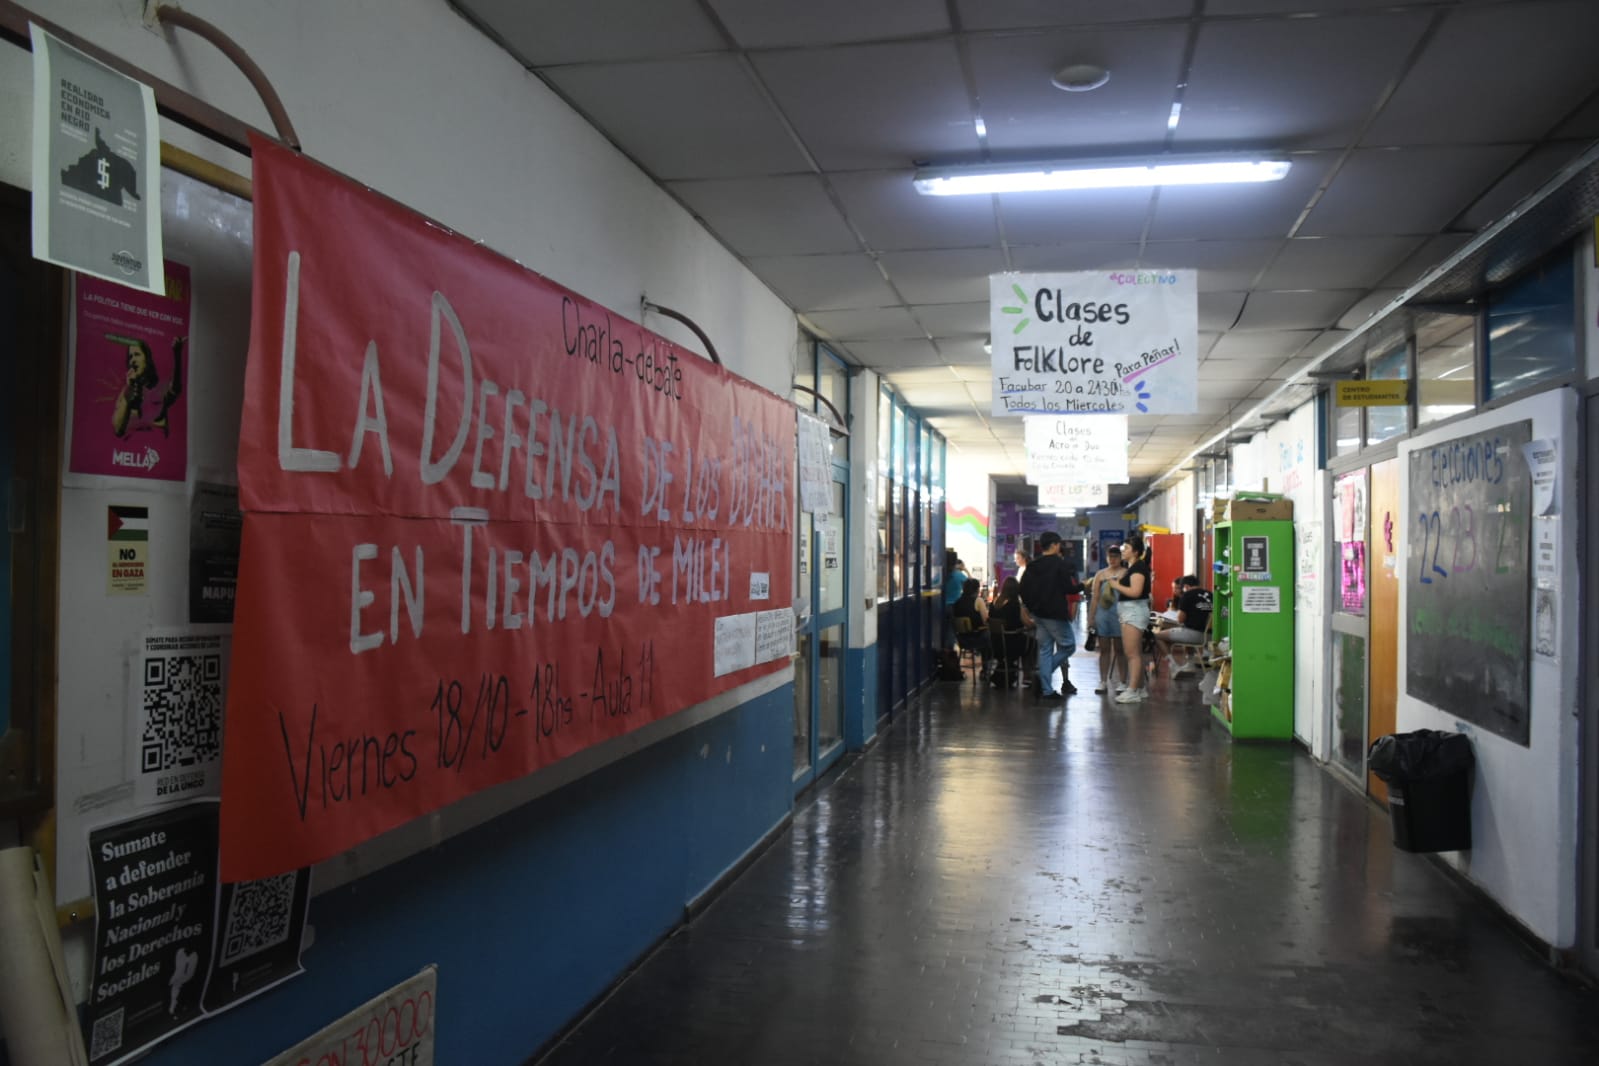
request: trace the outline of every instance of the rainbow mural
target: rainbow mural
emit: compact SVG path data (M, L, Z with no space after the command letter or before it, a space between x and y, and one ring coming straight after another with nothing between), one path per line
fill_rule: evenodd
M986 540L989 535L989 517L974 506L957 508L946 504L946 536L951 532L957 531Z

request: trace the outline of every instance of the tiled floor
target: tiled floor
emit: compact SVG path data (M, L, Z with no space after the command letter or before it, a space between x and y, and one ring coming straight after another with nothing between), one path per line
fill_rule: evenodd
M1543 1066L1599 1063L1599 998L1552 972L1479 903L1423 859L1393 850L1385 817L1289 746L1231 746L1184 678L1145 705L1117 706L1088 694L1054 705L968 683L939 685L796 815L792 829L691 926L677 934L543 1061L553 1064L1076 1064L1266 1066L1359 1063ZM1095 665L1083 655L1073 661L1073 680L1089 694Z

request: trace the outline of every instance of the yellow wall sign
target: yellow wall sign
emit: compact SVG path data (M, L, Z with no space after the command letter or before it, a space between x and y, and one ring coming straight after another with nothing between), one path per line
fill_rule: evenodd
M1408 404L1410 397L1410 382L1406 380L1360 380L1356 381L1343 381L1335 383L1337 407L1396 406Z

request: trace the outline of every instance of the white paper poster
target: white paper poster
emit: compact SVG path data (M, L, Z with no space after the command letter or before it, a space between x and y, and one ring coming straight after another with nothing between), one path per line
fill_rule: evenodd
M1558 519L1540 516L1534 519L1534 542L1533 547L1534 583L1537 588L1551 589L1556 586L1559 564L1559 528Z
M1252 586L1241 589L1242 613L1281 613L1280 588L1274 586Z
M152 90L30 24L33 55L33 189L32 248L34 257L76 271L160 295L165 294L160 218L161 201L158 115Z
M715 620L713 659L713 675L719 677L755 665L756 613L720 617Z
M1539 587L1533 590L1533 646L1535 655L1541 658L1553 660L1558 658L1558 597L1555 589Z
M1553 440L1539 439L1530 442L1523 446L1523 451L1532 476L1532 515L1537 516L1550 516L1558 514L1557 482L1558 464L1558 446Z
M1024 419L1024 439L1027 483L1033 485L1073 483L1123 484L1128 481L1128 424L1126 416L1112 415L1090 416L1030 416Z
M993 414L1009 416L1044 413L1191 414L1198 410L1197 377L1198 355L1197 279L1195 270L1085 272L1042 274L998 274L990 276Z
M770 611L756 612L755 617L755 660L757 664L775 661L791 654L794 644L794 617L792 611L784 608Z
M752 601L770 600L770 572L752 572L750 576L749 596Z
M1071 511L1105 505L1108 501L1108 485L1102 484L1048 484L1038 485L1037 508L1042 511Z
M387 1066L433 1066L436 1025L437 970L432 966L332 1023L318 1033L267 1061L263 1066L304 1066L308 1064L334 1064L383 1063Z
M201 627L156 629L146 632L131 680L130 718L134 732L129 748L135 802L142 807L219 796L220 748L229 638Z
M819 516L832 515L833 504L830 431L826 423L804 412L797 412L798 438L800 506L803 511Z

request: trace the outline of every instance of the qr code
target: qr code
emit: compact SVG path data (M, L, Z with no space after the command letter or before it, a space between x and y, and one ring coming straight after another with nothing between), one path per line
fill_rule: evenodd
M141 768L144 773L156 773L211 763L220 755L223 686L221 654L183 655L148 655L144 661L144 683L143 696L144 724L141 739Z
M92 1028L89 1053L91 1061L98 1060L117 1051L122 1047L123 1035L124 1009L120 1008L95 1020Z
M279 945L288 939L292 926L292 912L297 874L292 872L261 880L241 883L235 886L229 906L225 926L220 965L224 966Z

